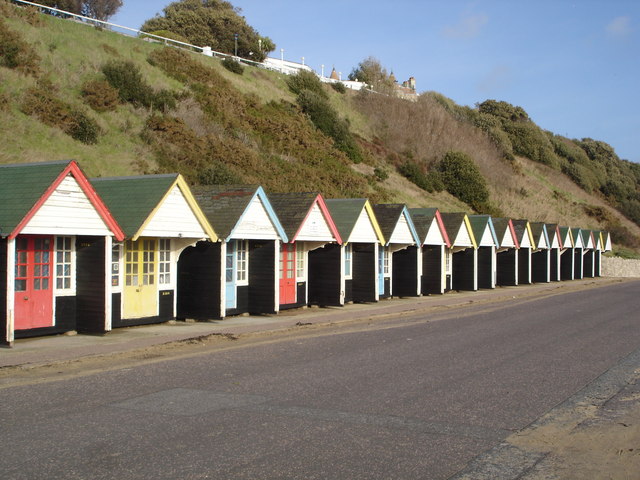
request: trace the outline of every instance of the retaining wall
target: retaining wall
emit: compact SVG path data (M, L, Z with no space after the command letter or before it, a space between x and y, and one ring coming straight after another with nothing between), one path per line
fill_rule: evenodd
M609 277L640 277L640 260L634 259L626 259L618 257L609 257L603 256L601 263L601 275Z

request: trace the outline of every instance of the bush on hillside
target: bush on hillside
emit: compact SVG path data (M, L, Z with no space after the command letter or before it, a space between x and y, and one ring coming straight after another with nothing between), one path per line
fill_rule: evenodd
M0 92L0 112L8 111L10 107L10 99L9 95L3 92Z
M118 91L111 86L106 80L90 80L83 85L82 88L81 93L85 102L94 110L98 112L102 112L115 110L115 109L119 103L119 98Z
M12 30L0 19L0 65L12 69L14 69L26 75L38 76L39 72L40 59L29 43L25 41L19 33Z
M439 163L438 167L441 174L442 181L447 191L462 201L468 204L477 210L481 209L487 204L489 197L489 192L484 178L474 161L466 153L455 151L450 151L445 154L443 158Z
M240 63L240 62L230 57L225 57L221 62L222 66L229 71L238 75L242 75L244 71L244 67Z
M286 80L287 85L290 90L297 95L301 94L305 90L310 91L327 100L328 95L321 81L314 73L304 70L300 70L297 74L288 76Z
M559 161L548 138L540 128L533 123L529 122L516 122L504 121L504 130L508 135L512 145L514 153L518 155L523 156L556 169L559 169Z
M335 82L337 83L332 83L330 84L334 91L335 91L341 94L345 94L347 90L347 88L344 83L340 82Z
M341 119L326 98L310 90L303 90L298 96L298 103L303 112L307 114L315 126L322 132L333 139L336 147L347 155L353 162L358 163L362 161L362 153L355 139L351 133L347 121Z
M410 181L420 188L430 193L444 191L444 185L440 176L440 172L436 170L432 170L426 173L420 165L414 160L408 159L398 167L398 172Z
M55 92L51 89L41 84L27 90L22 100L21 109L25 114L37 117L40 121L49 126L57 127L73 138L86 144L96 144L100 133L100 128L97 123L93 119L83 112L67 104L55 96Z
M525 110L518 106L512 105L505 101L487 100L477 105L478 110L480 113L484 113L506 120L513 122L531 122Z
M120 100L138 107L143 107L156 109L165 112L169 110L175 109L176 105L175 95L169 91L165 90L154 92L153 88L144 80L140 71L139 67L130 61L112 60L102 66L102 71L110 85L117 90Z

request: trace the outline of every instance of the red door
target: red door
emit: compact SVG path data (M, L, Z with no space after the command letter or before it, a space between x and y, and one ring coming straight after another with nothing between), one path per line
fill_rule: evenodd
M296 251L295 244L283 244L280 253L280 304L291 304L296 302L296 264L295 266Z
M19 236L16 240L15 269L15 290L14 321L16 330L37 328L53 326L53 288L51 276L52 272L52 260L53 236Z

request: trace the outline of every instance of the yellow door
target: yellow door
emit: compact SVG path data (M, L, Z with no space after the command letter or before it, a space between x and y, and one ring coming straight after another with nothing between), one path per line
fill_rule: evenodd
M157 240L153 238L145 238L134 241L127 240L124 247L125 265L125 278L123 306L123 318L136 318L149 317L158 315L158 303L156 265L157 258L156 251Z

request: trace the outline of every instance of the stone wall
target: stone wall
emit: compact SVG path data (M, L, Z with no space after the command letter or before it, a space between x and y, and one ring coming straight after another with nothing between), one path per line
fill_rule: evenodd
M601 269L601 275L604 277L640 277L640 260L634 259L626 259L618 257L610 257L602 256Z

